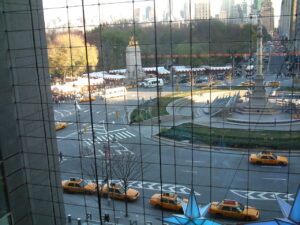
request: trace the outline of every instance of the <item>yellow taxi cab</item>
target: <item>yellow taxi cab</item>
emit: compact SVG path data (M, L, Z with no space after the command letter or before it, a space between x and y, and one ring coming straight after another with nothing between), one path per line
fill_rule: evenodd
M241 82L240 86L251 86L255 85L255 82L251 81L247 81L249 82Z
M260 219L259 218L259 211L255 208L250 206L246 206L234 200L224 200L221 202L212 202L208 212L213 215L225 217L234 219L247 220L247 221Z
M57 131L62 129L68 126L68 123L62 122L55 122L55 130Z
M129 188L128 188L126 192L125 193L125 188L123 185L112 183L110 183L109 186L106 184L102 186L100 191L102 196L104 197L108 197L116 199L125 200L127 197L127 200L132 201L136 200L139 196L140 194L137 190Z
M268 84L269 87L279 87L280 86L280 82L278 81L270 81Z
M97 192L97 187L96 183L90 182L88 182L82 179L78 178L71 178L68 180L64 180L62 181L62 185L63 191L71 193L82 193L93 194Z
M92 96L90 97L92 98L87 97L83 97L78 99L79 102L87 102L96 100L96 97Z
M294 114L293 117L293 119L300 119L300 114Z
M162 193L162 195L160 194L154 194L149 201L150 204L156 207L159 207L170 210L178 211L182 212L183 211L182 206L182 201L186 203L188 203L188 199L183 199L174 193Z
M275 165L278 165L285 166L288 164L288 160L287 157L282 156L278 156L275 154L267 151L263 151L256 154L251 154L249 158L250 163L257 164Z

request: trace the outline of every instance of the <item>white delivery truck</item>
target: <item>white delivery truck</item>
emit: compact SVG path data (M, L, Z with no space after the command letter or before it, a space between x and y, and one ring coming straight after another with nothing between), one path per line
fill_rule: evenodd
M163 79L159 78L146 78L146 79L142 81L142 86L145 87L152 87L163 86L164 84L164 83Z

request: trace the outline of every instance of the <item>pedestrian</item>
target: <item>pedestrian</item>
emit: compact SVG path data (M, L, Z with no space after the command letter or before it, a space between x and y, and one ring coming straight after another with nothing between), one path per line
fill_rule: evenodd
M116 137L114 133L113 136L112 141L113 143L116 142Z
M59 161L62 162L63 160L63 155L61 151L59 154Z

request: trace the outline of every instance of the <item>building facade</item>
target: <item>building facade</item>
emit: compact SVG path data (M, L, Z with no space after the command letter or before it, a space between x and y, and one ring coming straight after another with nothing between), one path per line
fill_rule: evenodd
M291 12L292 0L282 0L281 7L281 13L280 17L278 30L281 37L285 39L289 39L290 35L291 14Z
M264 1L265 0L254 0L253 8L258 11L260 11L262 7L262 5Z
M0 224L31 225L43 224L47 225L58 224L65 224L65 213L60 182L60 172L57 145L55 139L54 119L50 86L50 79L48 68L47 45L45 36L42 1L30 1L16 0L12 3L8 0L0 0L0 103L0 209Z
M210 5L209 0L202 0L199 2L195 3L195 19L209 19L211 16L210 9Z
M260 14L262 18L262 23L265 28L266 28L267 32L271 35L273 35L274 29L274 9L272 4L272 0L265 0L262 5L261 9Z

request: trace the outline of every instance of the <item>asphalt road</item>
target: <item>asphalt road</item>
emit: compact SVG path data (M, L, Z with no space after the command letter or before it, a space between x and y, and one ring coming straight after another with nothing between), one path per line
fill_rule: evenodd
M103 180L105 176L104 150L103 145L108 139L113 153L118 155L133 154L141 158L145 164L150 165L141 172L141 176L132 182L132 187L140 190L141 196L136 202L129 203L129 214L134 218L146 215L152 219L170 216L172 212L157 209L148 204L149 199L154 193L158 193L162 190L175 192L184 197L188 197L192 184L198 198L199 203L203 205L213 201L220 201L224 199L234 199L246 204L256 207L261 211L261 219L268 219L282 216L275 201L275 195L292 201L300 180L300 167L299 163L300 157L299 153L283 152L283 155L288 156L290 163L287 167L271 166L262 166L252 165L248 163L249 150L239 150L235 151L210 147L197 147L186 144L178 146L171 142L169 143L154 141L144 137L137 128L133 128L127 125L126 112L135 107L137 103L157 96L156 88L139 89L138 98L136 89L129 90L126 99L122 98L111 99L106 102L98 99L92 103L80 103L80 110L76 110L74 103L66 103L55 106L55 120L60 121L65 121L69 123L68 127L57 132L58 146L63 155L63 159L61 163L61 175L63 180L72 177L81 177L92 180L96 177L93 171L93 145L95 145L99 175L99 179ZM83 218L87 212L91 212L94 220L98 218L97 196L89 196L77 194L64 194L66 213ZM107 212L113 217L122 217L124 210L124 202L116 200L107 201L104 197L101 201L102 213ZM173 87L168 86L163 89L163 94L171 92ZM227 223L236 223L237 221L223 220ZM183 90L189 90L190 87L182 86ZM94 129L94 143L92 136L92 129ZM93 119L93 128L91 124L91 115ZM120 114L116 119L116 112ZM116 141L112 142L114 136Z

